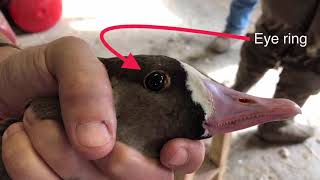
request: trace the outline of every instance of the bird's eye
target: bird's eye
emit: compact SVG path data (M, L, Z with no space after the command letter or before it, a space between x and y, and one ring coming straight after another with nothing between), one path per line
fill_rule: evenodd
M152 72L145 77L144 82L145 88L146 88L152 91L159 91L163 89L168 86L169 80L165 73L160 71L155 71L153 72Z

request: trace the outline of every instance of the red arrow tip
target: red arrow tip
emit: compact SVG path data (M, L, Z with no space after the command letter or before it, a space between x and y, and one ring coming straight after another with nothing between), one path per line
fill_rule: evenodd
M136 60L132 54L130 53L126 59L124 61L123 66L122 64L121 68L128 69L137 70L141 70L141 68Z

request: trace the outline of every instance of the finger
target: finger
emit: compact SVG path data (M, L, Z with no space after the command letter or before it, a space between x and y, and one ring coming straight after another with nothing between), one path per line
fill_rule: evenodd
M201 141L197 141L186 139L174 139L165 144L161 151L160 156L160 160L163 165L175 171L178 171L187 174L196 171L201 165L204 159L205 151L204 145Z
M23 111L27 101L34 97L42 96L46 96L53 95L57 93L57 86L56 81L48 71L46 67L44 54L45 50L45 45L40 46L28 48L10 56L4 60L0 62L0 110L1 108L0 116L5 119L9 117L14 117L21 114ZM23 93L21 93L21 89L23 89Z
M63 179L89 179L100 180L104 179L102 173L96 168L95 168L91 162L82 158L72 147L69 143L66 135L63 128L57 121L51 120L41 120L36 117L32 110L28 108L24 115L23 122L27 133L34 148L37 152L48 165L54 171Z
M3 148L2 156L6 169L11 178L14 180L26 179L31 180L44 180L42 179L51 180L58 180L59 178L41 159L37 154L33 148L24 130L23 131L22 123L15 123L8 128L3 136L3 143L2 150Z
M59 88L59 94L64 124L71 143L77 150L89 159L95 159L103 157L112 150L116 137L116 120L115 111L113 106L112 91L108 76L104 66L95 56L91 51L88 45L83 41L76 38L68 37L53 42L49 44L46 50L46 60L49 71L54 75L58 82Z
M112 152L106 157L102 159L96 160L95 162L98 168L111 179L119 179L142 180L168 180L173 179L173 173L168 169L162 166L159 162L155 160L149 159L145 157L137 151L124 144L117 142Z

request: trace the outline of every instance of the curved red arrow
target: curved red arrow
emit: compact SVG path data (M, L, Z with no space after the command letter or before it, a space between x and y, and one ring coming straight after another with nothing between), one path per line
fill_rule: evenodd
M106 28L101 31L100 35L100 39L101 41L107 49L119 58L124 62L121 68L137 70L141 69L139 65L136 60L132 54L133 53L129 53L128 57L126 57L122 55L117 51L113 48L111 46L105 39L104 37L105 33L106 33L113 30L122 29L138 28L143 29L155 29L164 30L175 31L192 33L199 34L214 36L218 36L223 37L235 39L247 41L250 41L251 39L250 37L232 34L218 32L202 30L186 28L178 27L167 26L153 25L132 24L131 24L127 24L125 25L121 25L111 26Z

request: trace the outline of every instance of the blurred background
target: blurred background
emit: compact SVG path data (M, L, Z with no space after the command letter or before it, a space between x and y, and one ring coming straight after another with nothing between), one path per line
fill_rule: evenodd
M230 0L139 0L135 1L125 0L62 0L63 6L62 18L54 27L44 32L22 34L17 36L18 44L23 47L31 46L45 43L63 36L71 35L80 37L88 42L92 47L97 56L104 57L114 56L101 44L99 37L100 31L109 26L121 24L149 24L175 26L216 31L223 31L225 24L225 20L228 15ZM225 180L265 180L284 179L288 180L299 179L314 180L319 179L320 175L317 171L320 167L320 137L316 135L302 144L287 146L267 146L254 136L254 128L242 131L233 134L233 140ZM154 30L129 29L131 30L119 30L107 33L105 37L118 51L125 55L131 52L136 55L143 54L166 55L184 61L197 68L219 82L229 86L233 84L238 65L241 42L237 42L227 53L217 54L207 51L206 47L213 41L215 37L183 33ZM249 91L250 94L262 97L272 97L281 69L276 70L269 70L262 80ZM320 94L310 97L302 110L306 120L298 117L299 123L308 124L314 126L319 126L320 110ZM254 31L254 25L260 14L260 4L255 9L249 31ZM206 168L195 179L206 179L212 165L207 161Z

